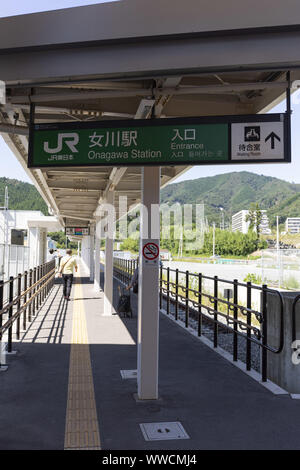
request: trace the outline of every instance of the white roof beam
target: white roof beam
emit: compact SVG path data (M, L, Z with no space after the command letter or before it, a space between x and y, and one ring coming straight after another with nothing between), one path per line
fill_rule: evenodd
M62 216L71 219L87 221L93 221L96 220L92 217L79 216L70 212L64 211L60 213Z
M101 98L121 98L126 97L147 96L151 95L151 90L143 89L135 89L137 90L115 91L88 91L72 92L70 91L58 94L53 93L49 94L31 95L16 95L7 99L8 103L17 104L17 103L30 104L30 102L39 104L40 103L45 103L65 101L77 101L81 102L85 100L93 100Z
M19 95L15 95L8 98L8 103L15 104L19 103L26 104L35 103L67 101L78 101L91 100L101 98L111 98L134 97L141 96L148 97L153 94L161 96L168 95L203 94L222 94L256 90L273 89L284 89L287 85L287 81L275 81L271 82L255 82L211 85L191 86L162 87L155 89L141 89L121 91L86 91L76 92L70 91L57 94L53 93L49 94ZM142 100L140 105L142 110L146 110ZM146 99L150 106L151 98Z
M80 190L89 191L100 191L99 185L100 184L95 181L79 182L73 182L69 180L49 180L48 183L49 188L54 189L67 189L76 191Z

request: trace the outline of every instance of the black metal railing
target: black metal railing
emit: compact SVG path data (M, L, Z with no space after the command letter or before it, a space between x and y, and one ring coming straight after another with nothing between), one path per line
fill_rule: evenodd
M220 331L233 334L231 348L233 361L238 361L239 342L243 341L245 353L244 361L249 372L252 368L252 350L254 343L260 352L260 370L263 383L267 380L267 358L268 352L277 354L282 351L284 344L284 322L283 299L279 291L269 288L265 285L261 286L255 285L250 282L231 281L214 276L207 276L200 273L193 273L160 266L159 295L160 308L164 310L167 315L173 315L176 321L183 321L186 328L193 326L197 331L198 337L203 335L203 325L209 324L212 330L212 341L215 348L219 346ZM268 342L268 319L271 314L267 307L267 298L268 294L278 295L280 310L280 319L278 327L278 347L271 346ZM137 264L136 260L127 260L119 258L114 258L114 274L122 283L129 283ZM252 308L254 292L260 304L260 309ZM241 301L241 290L245 301ZM224 289L223 295L219 292Z
M26 330L28 322L31 322L36 313L46 298L54 284L55 270L55 259L39 266L24 272L23 274L19 274L15 277L11 276L7 281L0 280L0 342L7 331L7 352L11 354L12 350L13 326L16 325L16 338L20 340L21 318L23 315L22 324L23 330ZM8 296L4 299L4 291L8 290Z
M294 298L292 306L292 342L293 344L295 340L296 342L296 320L297 322L296 315L296 306L300 299L300 294ZM297 350L297 348L293 348L296 350Z

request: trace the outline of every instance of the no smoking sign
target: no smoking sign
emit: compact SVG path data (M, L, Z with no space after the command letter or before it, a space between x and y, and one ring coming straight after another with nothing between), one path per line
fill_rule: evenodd
M159 255L159 247L156 243L148 242L143 247L142 253L146 263L149 264L157 264L157 262Z

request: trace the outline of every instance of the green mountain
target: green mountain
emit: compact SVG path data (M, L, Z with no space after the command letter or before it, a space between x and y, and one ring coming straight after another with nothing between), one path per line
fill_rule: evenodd
M266 209L272 225L276 224L276 215L280 217L278 222L283 223L288 216L300 216L300 184L294 184L275 178L243 171L229 173L171 184L161 190L161 202L172 204L178 202L184 204L201 203L205 204L205 214L209 223L216 222L217 227L221 221L221 214L220 207L224 208L225 223L231 222L231 216L240 210L249 208L251 203L258 202L262 210ZM2 177L0 181L0 206L4 206L4 196L5 186L8 186L9 202L9 209L28 210L39 210L46 215L48 214L47 207L34 185L13 179Z
M8 189L9 203L8 205L9 209L22 210L40 210L44 215L48 215L48 211L47 206L43 199L38 192L34 185L13 179L2 177L0 179L0 206L3 207L4 205L4 198L5 188L7 185Z
M296 216L300 217L300 184L294 184L275 178L243 171L229 173L171 184L161 191L161 202L172 204L178 202L183 204L202 203L205 205L205 215L208 219L208 223L216 222L217 227L221 221L221 214L220 207L224 207L224 212L225 222L231 222L231 216L240 210L249 209L251 203L258 202L261 209L267 210L271 225L275 226L277 214L279 217L279 223L283 223L288 216Z

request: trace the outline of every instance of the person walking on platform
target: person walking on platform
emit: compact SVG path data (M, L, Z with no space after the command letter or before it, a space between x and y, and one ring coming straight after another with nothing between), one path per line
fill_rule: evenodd
M73 250L69 249L66 252L66 256L64 256L61 260L60 266L59 268L59 272L62 276L63 280L63 293L64 297L66 300L70 300L70 294L73 281L73 272L74 268L76 273L78 268L76 258L72 256L72 251Z

